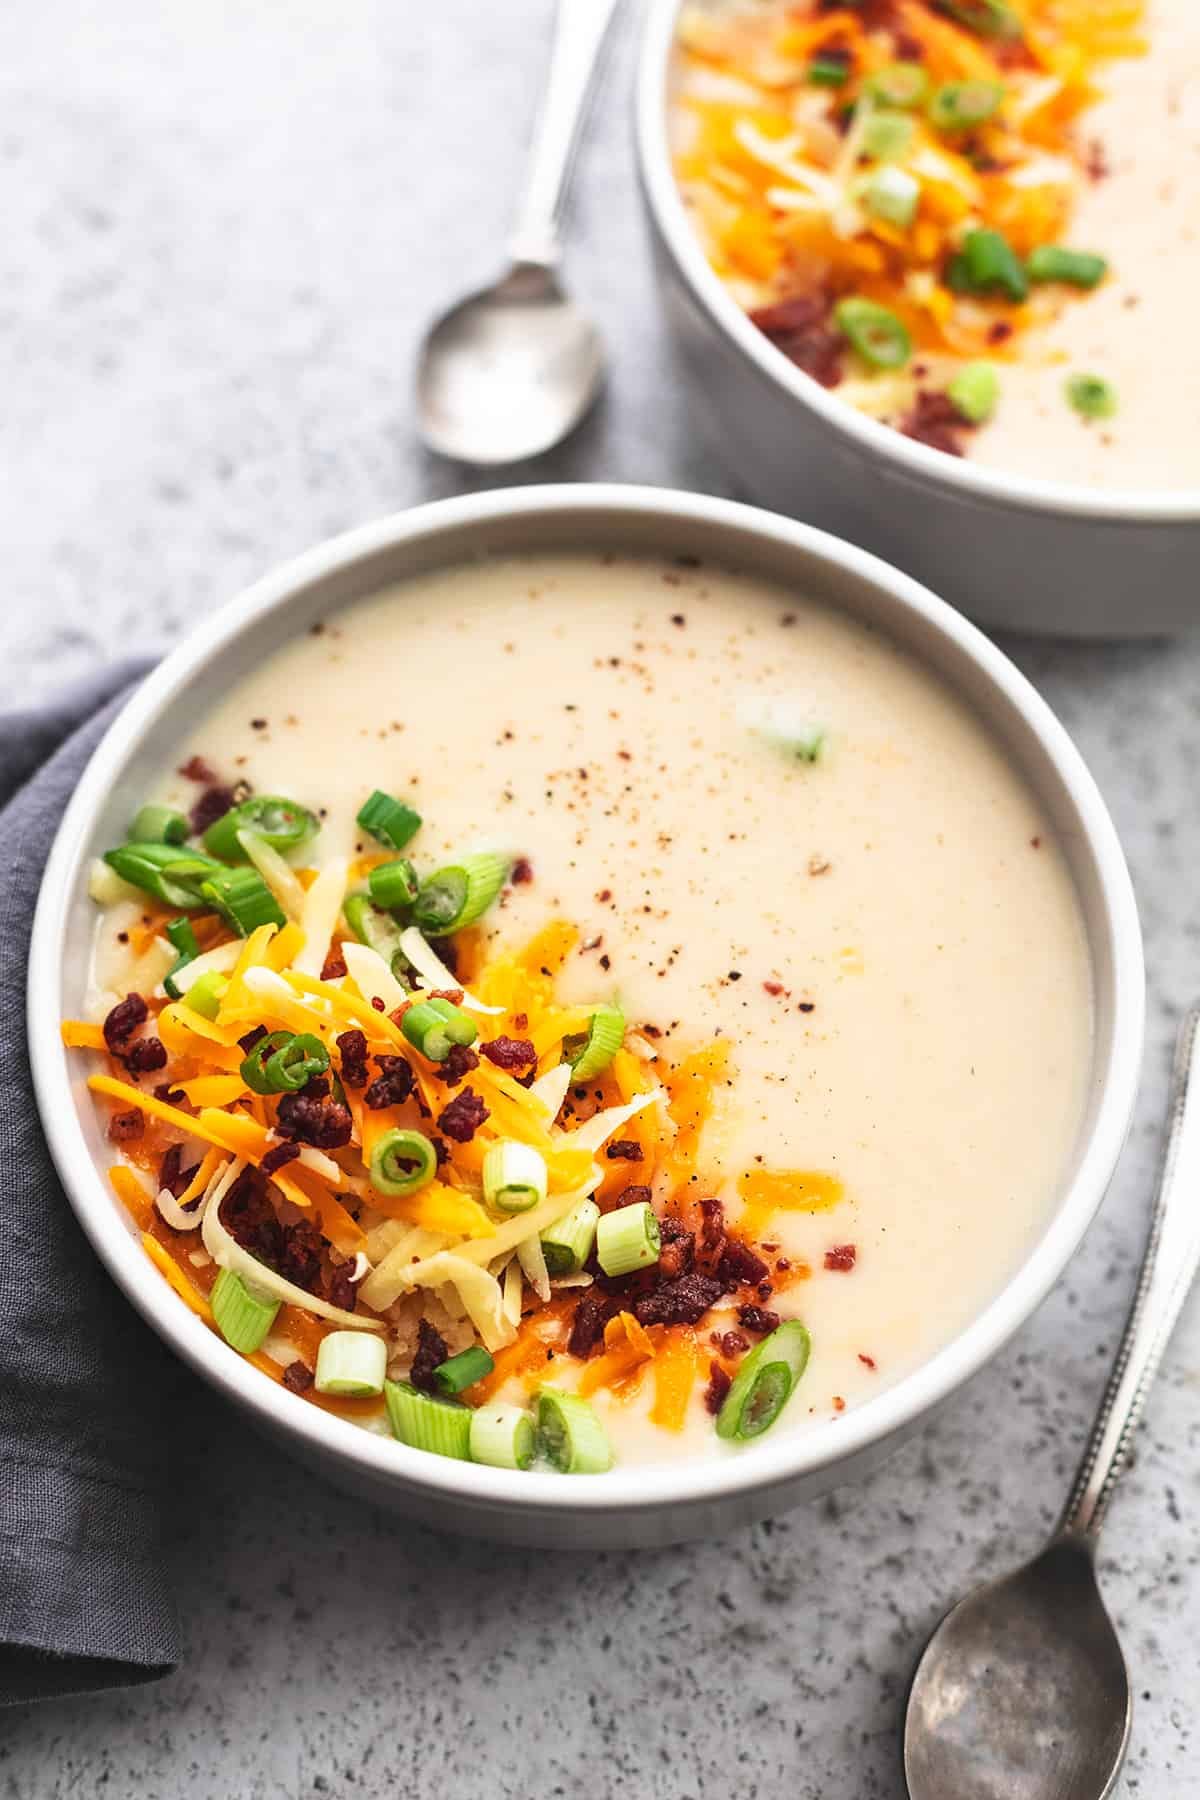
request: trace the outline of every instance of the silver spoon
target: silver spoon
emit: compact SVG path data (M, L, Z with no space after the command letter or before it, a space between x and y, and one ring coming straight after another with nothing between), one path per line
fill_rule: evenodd
M597 395L604 370L603 346L595 326L564 292L557 278L560 216L599 52L618 0L559 0L549 75L523 200L508 247L511 267L495 284L462 300L434 324L422 345L417 372L418 423L426 443L439 453L478 465L499 465L535 455L555 446L581 421Z
M1046 1549L1033 1562L969 1595L947 1615L927 1646L913 1681L906 1717L904 1759L910 1800L1103 1800L1112 1793L1129 1740L1132 1706L1129 1679L1118 1640L1097 1588L1093 1553L1113 1490L1124 1465L1149 1388L1200 1261L1200 1083L1191 1082L1200 1028L1199 1006L1185 1018L1178 1041L1165 1151L1147 1247L1133 1305L1095 1426L1059 1527Z

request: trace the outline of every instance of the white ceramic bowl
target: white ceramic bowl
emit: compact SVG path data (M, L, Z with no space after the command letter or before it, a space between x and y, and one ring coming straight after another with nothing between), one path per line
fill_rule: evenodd
M1200 491L1105 490L1025 478L937 452L861 414L793 365L750 321L709 266L679 194L669 152L667 94L680 0L650 0L640 55L636 115L638 165L659 271L697 414L737 489L757 502L836 531L886 557L989 626L1023 631L1089 637L1156 635L1200 625Z
M1079 1242L1110 1179L1134 1101L1142 1039L1143 975L1139 929L1129 878L1112 823L1079 754L1033 688L986 638L936 597L871 556L810 528L729 502L650 489L574 486L515 490L441 502L387 519L321 545L249 589L191 635L146 681L109 730L78 786L52 849L36 918L29 970L29 1043L41 1115L52 1153L80 1222L118 1285L170 1347L284 1445L343 1485L430 1522L486 1536L566 1546L664 1542L730 1528L781 1509L847 1476L890 1444L990 1358L1044 1297ZM414 1452L301 1402L257 1373L182 1306L143 1253L104 1176L110 1158L77 1054L68 1059L59 1039L59 1019L80 1010L94 913L86 891L89 860L119 838L149 782L216 697L291 635L405 575L493 552L581 545L700 555L786 582L881 628L941 673L1004 745L1047 810L1065 847L1086 924L1094 973L1095 1043L1084 1125L1044 1229L1019 1271L962 1333L912 1375L837 1420L800 1434L782 1430L732 1460L618 1469L602 1476L568 1478L493 1470Z

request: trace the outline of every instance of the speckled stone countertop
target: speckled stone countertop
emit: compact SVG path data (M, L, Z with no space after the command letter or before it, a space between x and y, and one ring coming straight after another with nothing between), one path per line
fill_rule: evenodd
M879 1474L820 1503L725 1541L637 1556L547 1557L438 1538L342 1498L288 1464L201 1391L172 1468L172 1564L188 1636L186 1666L157 1687L7 1714L0 1737L0 1792L9 1800L108 1795L149 1800L304 1800L313 1795L424 1800L586 1795L902 1800L897 1736L907 1678L930 1628L953 1596L1029 1554L1055 1518L1107 1371L1140 1252L1174 1026L1200 982L1194 877L1200 858L1195 766L1200 717L1200 646L1083 647L1008 644L1075 734L1113 807L1138 886L1148 942L1151 1012L1144 1092L1133 1137L1103 1213L1065 1279L1019 1339ZM6 193L0 251L0 455L6 596L0 619L0 701L47 690L98 659L169 641L264 568L326 534L468 481L419 451L409 423L409 374L420 325L436 306L492 271L546 50L549 0L444 0L419 14L393 0L229 0L204 7L187 0L13 0L0 11L0 156ZM1200 1797L1195 1621L1200 1598L1200 1296L1175 1338L1103 1548L1102 1577L1140 1695L1124 1792L1154 1800ZM563 452L518 479L615 477L723 491L723 476L696 448L672 374L635 199L625 104L632 59L629 20L582 169L569 276L600 316L616 358L606 407Z

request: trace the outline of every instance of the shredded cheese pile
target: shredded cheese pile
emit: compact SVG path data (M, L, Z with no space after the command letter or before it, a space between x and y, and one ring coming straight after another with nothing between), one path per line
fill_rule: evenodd
M1010 0L1011 35L969 28L972 4L985 16L991 0L890 0L828 11L809 0L800 4L687 10L679 28L678 178L712 266L749 310L803 294L859 295L889 308L905 323L915 348L963 359L1013 356L1030 327L1046 322L1065 302L1064 290L1039 288L1016 307L953 291L946 269L969 229L1001 232L1018 256L1062 239L1093 153L1076 122L1099 93L1096 74L1111 59L1144 55L1141 0ZM931 92L950 83L995 83L1004 93L993 115L969 131L939 130L925 105L912 106L907 145L890 163L917 184L920 200L905 226L874 215L861 203L864 131L877 102L872 77L899 61L921 65ZM813 61L831 57L842 62L846 77L832 85L813 84ZM872 377L881 389L896 385L894 376Z

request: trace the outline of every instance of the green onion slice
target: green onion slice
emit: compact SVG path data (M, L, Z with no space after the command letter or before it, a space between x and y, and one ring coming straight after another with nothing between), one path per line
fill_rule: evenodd
M121 846L104 854L104 860L123 880L180 910L195 910L204 905L200 893L201 884L214 873L221 871L223 865L201 852L161 843L143 842Z
M381 956L397 979L407 986L407 964L400 949L401 931L395 920L375 906L365 893L356 893L347 897L343 904L343 915L354 936Z
M928 93L929 82L927 72L919 62L901 61L883 67L871 75L867 83L867 90L880 105L887 108L910 109L920 105Z
M939 0L940 9L953 19L979 35L1014 41L1023 38L1023 28L1019 14L1004 0Z
M977 78L940 85L930 97L927 112L930 122L943 133L967 132L984 123L998 112L1005 98L1005 88L999 83Z
M470 1443L472 1410L467 1406L425 1394L408 1383L385 1381L384 1392L389 1422L394 1436L410 1447L461 1460L471 1460Z
M193 1011L211 1021L217 1018L222 999L229 986L228 977L214 970L209 970L191 983L183 997L183 1003Z
M484 1198L489 1205L501 1211L512 1213L526 1212L546 1198L548 1184L546 1160L536 1148L515 1140L505 1140L494 1144L488 1149L483 1160L482 1179Z
M950 381L947 390L948 397L966 420L975 425L983 423L994 411L999 397L1000 385L998 374L993 364L985 360L976 360L965 364Z
M140 808L129 829L129 840L134 843L157 843L177 846L183 844L189 834L190 828L188 819L181 813L165 805L147 804Z
M431 1140L418 1130L396 1127L384 1133L376 1143L370 1157L370 1177L372 1185L381 1193L392 1196L401 1196L413 1193L425 1186L433 1179L437 1166L436 1152Z
M247 937L260 925L270 923L282 927L286 922L285 916L274 896L257 870L249 867L223 868L201 884L201 895L241 937Z
M269 1333L279 1309L280 1302L263 1298L254 1292L237 1272L223 1267L218 1274L209 1296L213 1317L223 1337L237 1351L248 1354L258 1350Z
M413 865L409 860L401 858L378 866L371 870L367 879L371 900L379 908L390 910L409 907L416 900L420 885Z
M1031 252L1025 262L1029 279L1036 283L1056 282L1091 290L1104 278L1109 265L1103 256L1055 245L1039 245Z
M402 1016L401 1029L407 1040L430 1061L437 1063L446 1062L452 1045L470 1046L478 1036L478 1028L471 1016L447 1000L436 998L409 1006Z
M914 133L913 121L902 112L873 111L864 122L860 148L868 156L880 161L894 160L905 155L911 145Z
M314 1386L319 1393L357 1397L369 1397L383 1392L388 1352L384 1336L358 1331L343 1330L330 1333L321 1340L317 1355Z
M422 822L421 817L415 810L380 790L375 790L357 813L357 824L377 840L395 851L402 850L419 829Z
M626 1025L625 1014L616 1005L605 1005L598 1008L589 1021L587 1032L579 1037L564 1039L564 1049L567 1053L566 1059L571 1065L573 1081L584 1081L604 1071L611 1063L623 1041Z
M433 1370L433 1379L442 1393L449 1396L456 1396L492 1372L495 1366L493 1357L482 1345L474 1344L439 1365Z
M1029 283L1024 267L1004 235L992 230L979 228L966 232L959 254L952 258L947 270L947 280L954 291L985 294L997 291L1014 302L1024 301L1028 296Z
M329 1053L321 1040L314 1035L277 1031L255 1044L241 1064L241 1077L254 1092L263 1095L299 1092L312 1077L327 1073L330 1065Z
M535 1437L532 1419L526 1411L510 1403L490 1402L476 1409L471 1416L469 1445L472 1461L490 1466L526 1470L531 1466L535 1451Z
M287 797L275 795L255 795L234 806L211 825L204 835L205 848L213 855L227 861L241 861L243 854L237 835L241 830L250 830L281 854L296 850L315 836L319 828L318 820L312 812Z
M437 870L422 883L413 907L413 919L418 928L430 936L443 936L476 923L497 899L512 866L512 856L497 852L482 852Z
M180 999L182 992L174 978L201 954L192 924L185 918L172 920L165 928L165 935L177 952L177 959L163 978L163 985L168 997L174 1000Z
M718 1415L716 1425L717 1434L724 1439L748 1440L761 1435L774 1423L802 1376L809 1360L811 1343L808 1331L800 1321L785 1321L758 1344L743 1360Z
M813 85L832 87L841 87L848 81L850 70L848 64L839 58L817 56L808 64L807 79Z
M1069 376L1065 384L1065 391L1068 402L1076 412L1086 419L1097 420L1110 418L1116 413L1118 406L1117 390L1103 377L1088 373L1079 373Z
M872 367L894 369L904 366L911 356L911 339L907 328L896 314L883 306L861 297L848 297L838 302L834 309L834 321L854 348Z
M242 1080L253 1092L265 1096L277 1091L270 1084L266 1072L265 1059L285 1047L292 1039L292 1032L280 1029L258 1040L242 1061L239 1072Z
M595 1238L600 1209L592 1199L586 1197L539 1234L548 1275L559 1277L579 1272L590 1254Z
M867 211L874 216L903 229L910 225L916 216L921 192L919 181L906 170L887 164L867 178L862 187L862 199Z
M650 1203L642 1202L615 1209L601 1216L596 1226L596 1254L601 1268L607 1276L616 1277L651 1265L658 1261L661 1245L658 1220Z
M611 1447L601 1422L589 1403L577 1395L546 1387L538 1395L536 1443L538 1451L560 1473L602 1473L611 1467L613 1459Z

